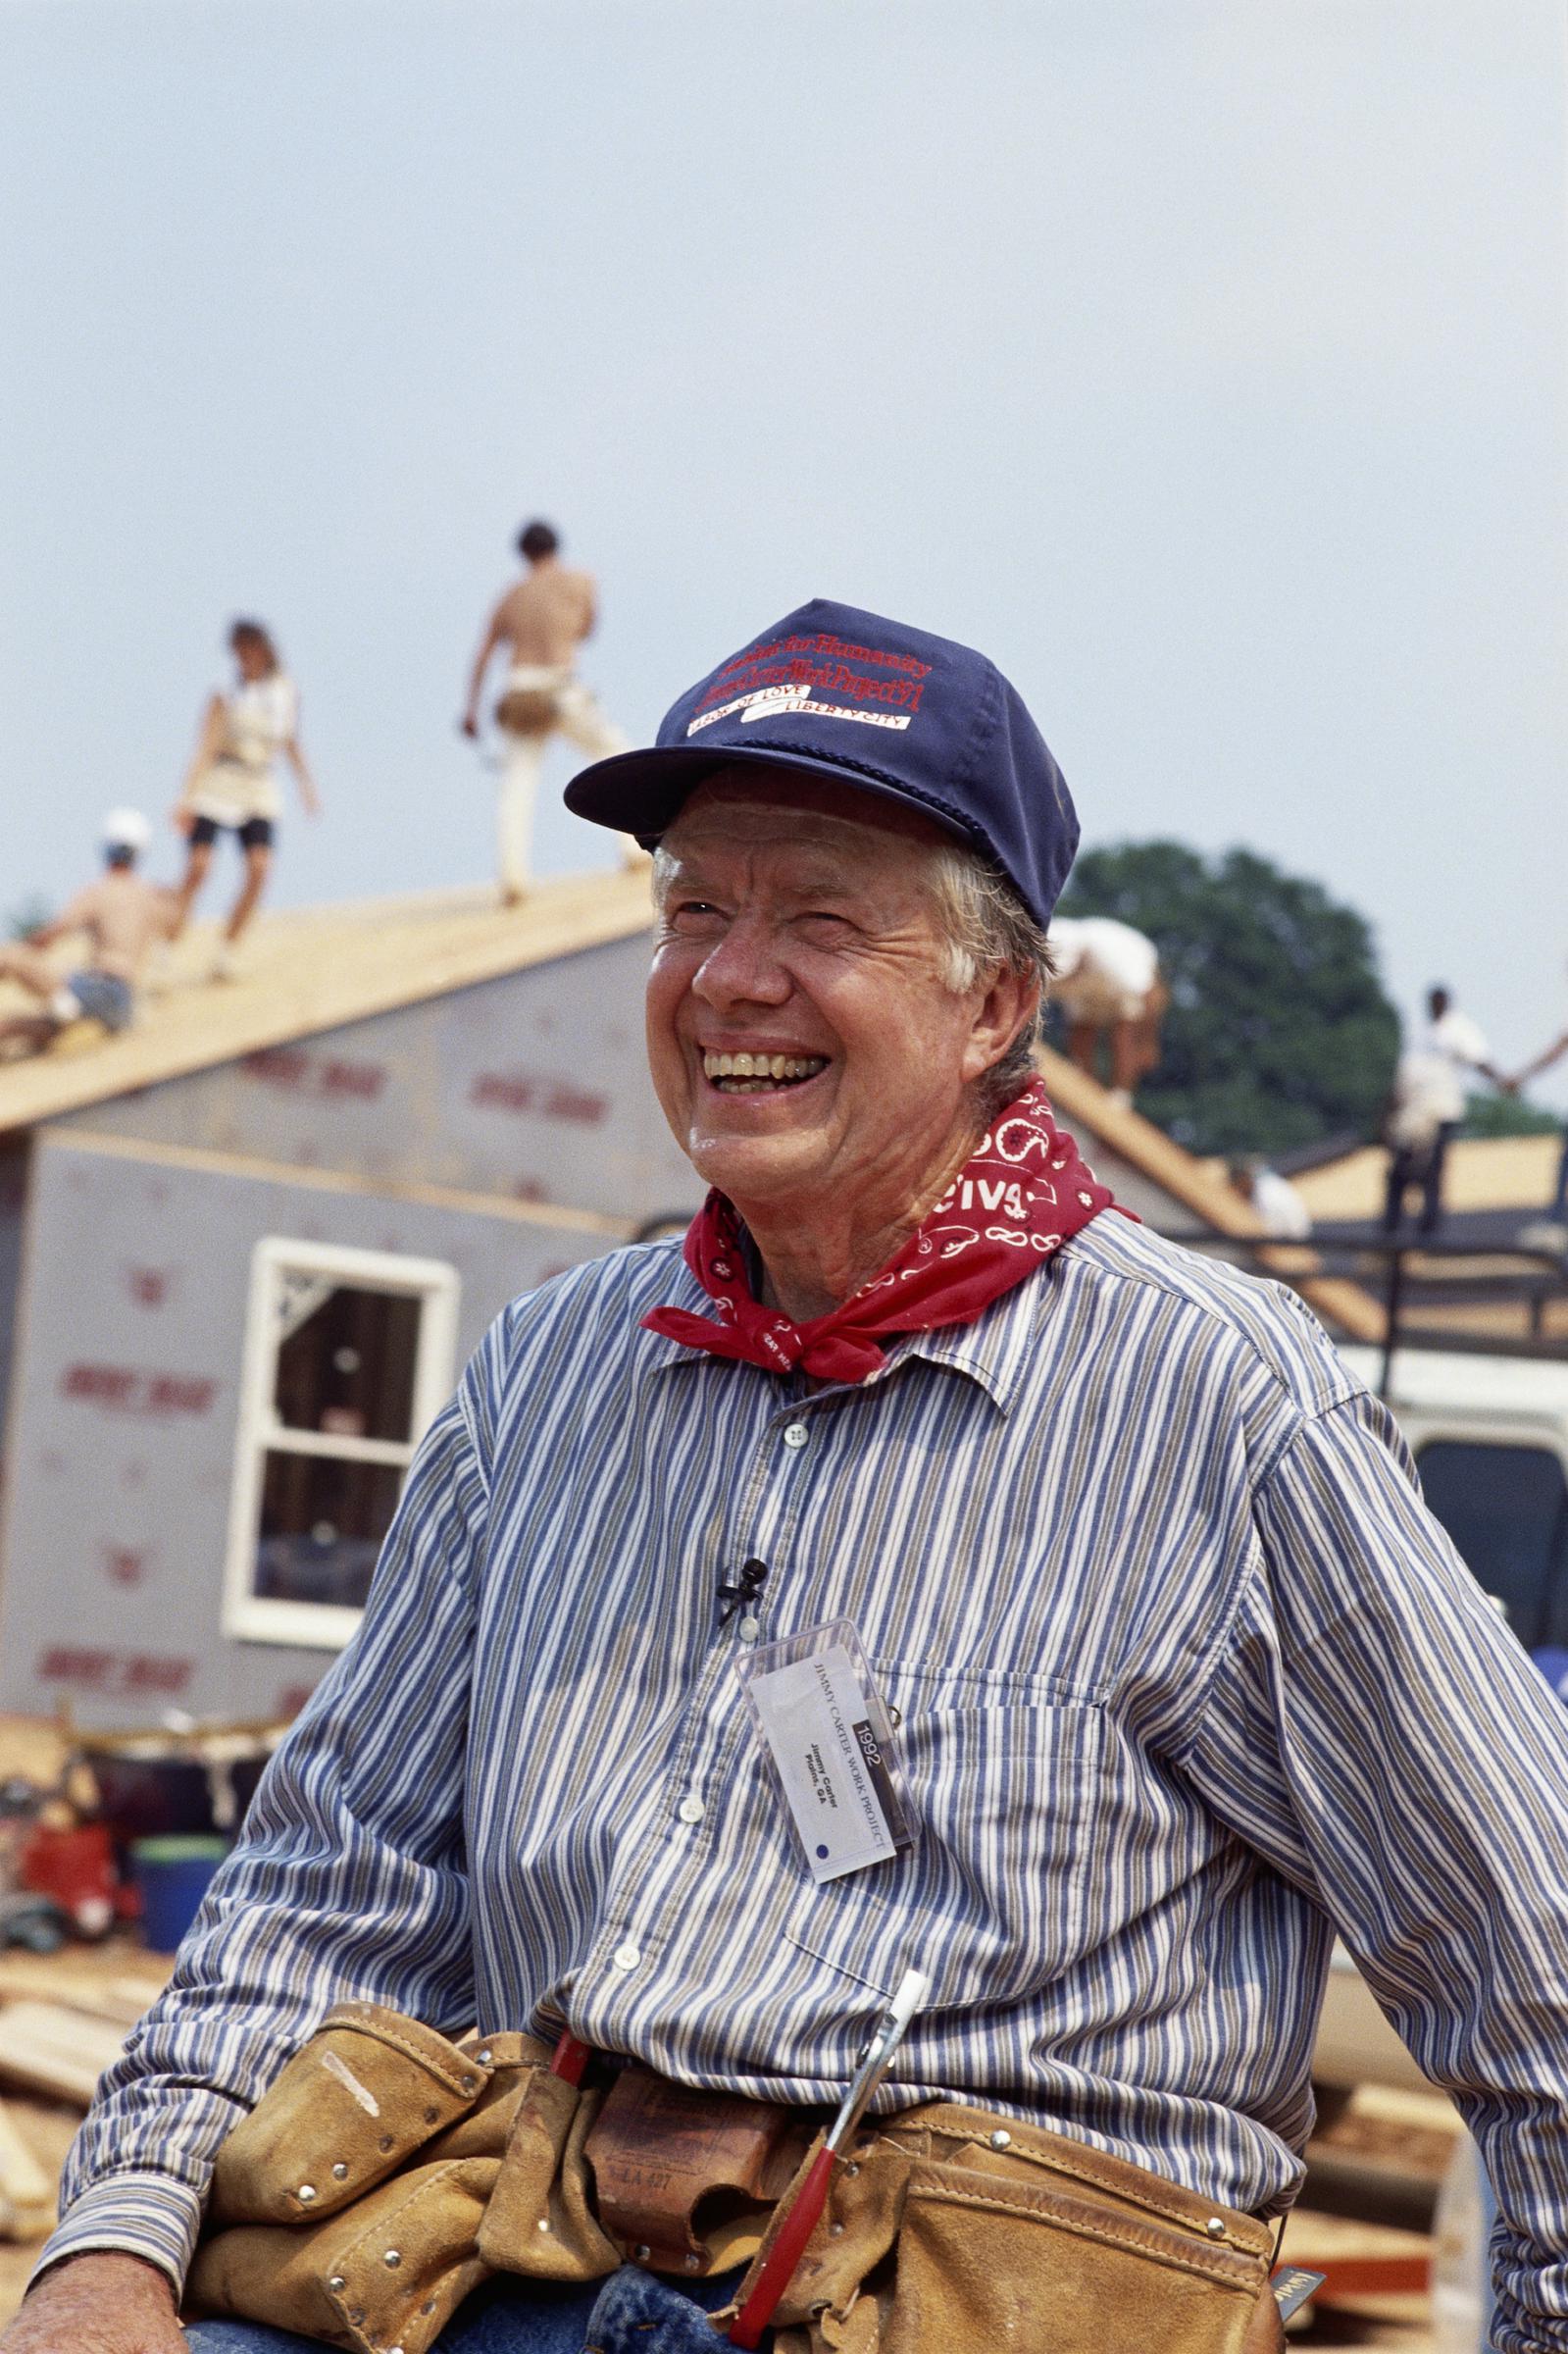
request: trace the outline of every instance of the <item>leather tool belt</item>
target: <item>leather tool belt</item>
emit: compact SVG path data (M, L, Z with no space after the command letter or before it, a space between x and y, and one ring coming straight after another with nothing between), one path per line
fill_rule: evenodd
M187 2312L247 2317L362 2354L426 2354L460 2302L496 2272L588 2283L631 2262L684 2277L730 2267L762 2242L733 2306L712 2318L717 2348L821 2139L813 2114L689 2091L630 2066L609 2088L574 2085L552 2072L547 2044L513 2033L457 2044L400 2014L353 2002L337 2007L219 2151L205 2233L187 2284ZM1060 2354L1247 2354L1266 2299L1271 2228L1129 2163L1018 2121L936 2101L871 2122L835 2169L827 2204L777 2313L776 2354L957 2354L1001 2345Z
M517 687L508 689L499 698L494 707L495 724L504 732L526 736L549 734L556 725L559 709L558 696L554 690Z
M650 2269L690 2277L725 2270L755 2255L774 2208L797 2171L813 2138L814 2113L676 2084L635 2063L623 2069L609 2089L584 2139L583 2154L593 2177L597 2215L606 2231Z

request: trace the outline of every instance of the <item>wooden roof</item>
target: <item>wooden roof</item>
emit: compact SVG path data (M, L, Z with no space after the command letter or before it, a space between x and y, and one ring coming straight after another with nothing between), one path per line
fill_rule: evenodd
M480 888L262 913L242 944L236 981L207 981L216 944L215 926L197 926L172 950L167 987L144 995L134 1027L112 1039L86 1024L63 1037L47 1053L0 1065L0 1134L248 1054L637 933L651 921L646 871L594 874L542 883L520 908L501 908L492 890ZM0 1015L27 1009L21 993L0 984Z
M1194 1221L1222 1235L1246 1240L1263 1237L1264 1227L1250 1203L1230 1184L1221 1164L1197 1159L1139 1113L1119 1103L1108 1090L1058 1053L1042 1046L1037 1057L1054 1106L1076 1131L1085 1131L1190 1211ZM1380 1343L1386 1327L1382 1305L1359 1285L1341 1278L1313 1276L1314 1254L1304 1248L1283 1246L1260 1254L1260 1264L1293 1283L1327 1323L1355 1340Z
M1507 1209L1543 1216L1552 1196L1563 1146L1560 1134L1489 1139L1460 1139L1449 1147L1443 1170L1443 1205L1453 1211ZM1290 1179L1318 1223L1372 1222L1382 1215L1388 1153L1379 1146L1366 1146L1323 1166L1298 1173Z

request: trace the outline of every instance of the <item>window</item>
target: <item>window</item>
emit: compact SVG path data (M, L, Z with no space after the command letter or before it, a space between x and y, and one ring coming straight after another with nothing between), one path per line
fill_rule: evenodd
M457 1285L455 1270L440 1261L267 1238L253 1254L224 1613L225 1632L245 1639L340 1649L357 1626L380 1547L419 1438L449 1393L453 1377Z
M1560 1455L1546 1446L1434 1438L1420 1449L1417 1460L1426 1500L1483 1588L1502 1601L1515 1635L1530 1649L1568 1644L1568 1481Z

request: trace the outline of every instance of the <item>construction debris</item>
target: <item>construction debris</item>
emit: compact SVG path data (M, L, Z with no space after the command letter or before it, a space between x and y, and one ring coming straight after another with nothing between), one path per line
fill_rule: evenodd
M54 2184L27 2145L6 2108L0 2104L0 2237L23 2241L43 2237L52 2226L56 2212Z
M24 2000L0 2006L0 2079L55 2099L75 2103L84 2110L91 2102L99 2076L119 2058L126 2038L116 2025L55 2002Z

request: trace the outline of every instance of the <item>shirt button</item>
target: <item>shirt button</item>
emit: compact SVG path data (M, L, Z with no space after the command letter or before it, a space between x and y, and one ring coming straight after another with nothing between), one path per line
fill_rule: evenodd
M637 1968L641 1960L640 1949L633 1943L629 1941L620 1945L615 1949L612 1959L615 1967L623 1971L630 1972Z
M738 1621L737 1632L741 1641L746 1644L754 1644L761 1630L761 1622L757 1617L747 1614Z
M807 1444L809 1435L807 1426L802 1422L796 1421L785 1426L783 1435L784 1445L791 1450L798 1450Z
M679 1817L684 1822L693 1824L700 1821L703 1817L705 1812L702 1800L691 1794L682 1800L678 1809Z

